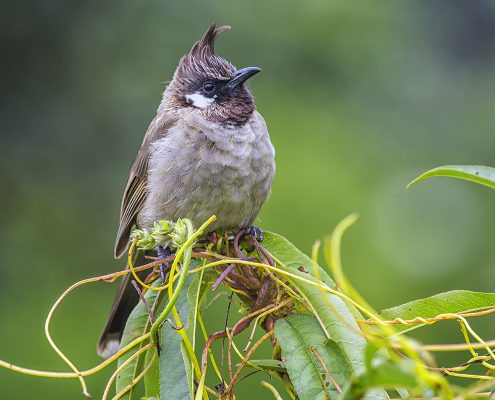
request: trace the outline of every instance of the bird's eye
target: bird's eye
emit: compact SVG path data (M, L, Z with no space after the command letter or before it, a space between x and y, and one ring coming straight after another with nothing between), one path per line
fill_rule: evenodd
M213 82L209 81L208 81L203 84L203 88L205 92L210 93L214 91L215 89L215 84Z

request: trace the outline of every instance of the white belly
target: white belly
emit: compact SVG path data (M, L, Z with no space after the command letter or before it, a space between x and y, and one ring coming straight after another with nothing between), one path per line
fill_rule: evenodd
M274 153L264 121L258 113L254 113L250 121L240 128L227 128L206 122L202 126L193 128L187 121L169 130L165 136L153 144L153 150L149 165L148 182L148 195L144 206L138 217L138 226L143 227L150 227L154 221L162 219L173 220L180 218L190 218L197 227L214 214L218 217L217 222L211 226L211 230L235 229L245 227L252 223L269 193L274 172Z

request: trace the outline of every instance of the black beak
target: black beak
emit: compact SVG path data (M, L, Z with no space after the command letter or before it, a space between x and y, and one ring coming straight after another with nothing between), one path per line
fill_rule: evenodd
M254 75L261 71L261 68L255 67L246 67L248 68L244 68L237 71L227 85L227 88L232 89L242 84L248 79Z

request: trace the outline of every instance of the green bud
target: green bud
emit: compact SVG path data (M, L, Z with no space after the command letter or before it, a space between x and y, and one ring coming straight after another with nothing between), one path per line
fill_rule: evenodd
M169 221L162 220L154 222L151 231L144 229L136 229L131 232L131 239L133 240L137 239L137 247L141 250L150 250L154 249L159 245L164 244L171 240L170 246L174 248L179 248L183 246L187 239L187 226L183 219L178 219L176 223Z

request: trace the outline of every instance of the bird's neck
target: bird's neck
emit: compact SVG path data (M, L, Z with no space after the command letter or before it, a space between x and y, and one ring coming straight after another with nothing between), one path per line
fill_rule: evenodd
M213 121L207 118L200 113L196 114L188 113L182 113L180 119L184 125L194 131L199 131L203 133L206 138L217 146L222 147L222 144L248 144L252 143L258 139L257 136L262 133L258 130L254 128L258 126L259 113L255 112L254 111L244 124L235 125L222 123L217 121Z

